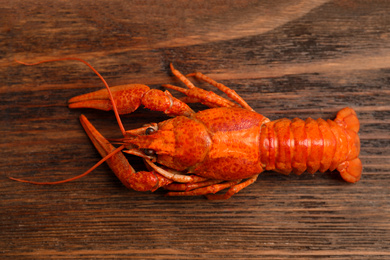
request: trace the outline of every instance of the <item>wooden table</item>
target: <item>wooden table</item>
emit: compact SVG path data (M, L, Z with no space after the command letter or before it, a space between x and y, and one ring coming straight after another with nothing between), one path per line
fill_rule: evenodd
M334 259L390 259L390 209L389 205L390 153L390 1L384 0L218 1L81 1L1 1L0 68L1 83L0 216L0 256L7 259L91 258L180 259L242 258L281 259L327 258ZM170 61L183 73L201 71L236 90L255 110L273 120L284 117L333 118L339 109L349 105L357 111L361 124L361 157L365 169L361 181L355 184L344 183L337 173L286 175L268 172L261 174L257 182L226 201L209 201L202 197L166 198L163 190L152 193L127 190L104 164L88 176L68 184L49 186L38 186L10 181L9 176L38 181L60 180L80 174L101 159L78 122L79 115L84 113L106 137L121 137L113 113L88 110L69 110L66 101L73 96L103 88L102 82L84 65L73 61L47 63L37 66L25 66L15 63L14 59L30 62L66 56L78 57L89 61L105 78L111 86L130 83L143 83L159 89L163 83L180 84L169 71ZM132 114L122 117L127 129L166 119L161 113L140 109ZM141 160L129 156L130 161L138 170L143 169ZM212 89L208 85L196 82L201 88Z

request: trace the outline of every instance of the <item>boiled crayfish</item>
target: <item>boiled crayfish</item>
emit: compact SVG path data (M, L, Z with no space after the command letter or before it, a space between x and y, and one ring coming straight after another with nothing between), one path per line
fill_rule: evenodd
M145 85L137 84L123 85L110 88L98 72L86 62L77 58L64 58L56 60L78 60L88 65L105 83L106 89L75 97L69 100L69 108L91 108L114 111L124 137L115 141L121 145L117 149L93 127L85 116L81 115L80 121L89 137L103 158L100 162L82 175L66 180L55 182L33 182L12 178L15 180L38 184L53 184L65 182L84 176L105 161L124 185L138 191L154 191L161 187L168 190L167 196L205 195L210 199L226 199L253 183L261 172L265 170L288 174L292 172L300 174L306 171L310 173L338 170L345 181L354 183L360 179L362 171L362 165L359 158L360 140L358 136L359 122L354 110L348 107L339 111L335 120L311 119L281 119L273 121L254 111L236 92L200 73L194 73L184 76L170 64L171 72L188 87L184 88L171 85L162 86L184 93L187 97L180 99L175 98L167 91L152 89ZM158 123L152 123L138 129L126 131L121 122L119 115L135 111L141 104L152 110L161 111L174 118ZM186 77L194 77L209 83L224 92L233 102L214 93L195 87ZM142 157L149 171L136 172L122 153L126 153ZM199 102L211 108L196 113L186 104L190 102ZM215 193L229 187L225 194L215 195Z

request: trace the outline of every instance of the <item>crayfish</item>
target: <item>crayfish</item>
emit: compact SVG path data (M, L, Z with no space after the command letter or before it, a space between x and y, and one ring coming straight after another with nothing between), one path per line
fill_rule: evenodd
M359 121L354 110L348 107L339 111L335 120L311 119L302 120L297 118L290 120L285 118L273 121L254 111L235 91L199 72L184 76L170 64L171 71L187 88L167 84L162 87L182 92L186 97L179 99L173 97L170 92L153 89L141 84L122 85L110 88L101 75L86 61L76 58L63 58L50 61L67 60L77 60L87 64L101 79L107 88L69 99L69 108L91 108L103 110L113 110L124 138L114 140L120 145L117 149L104 137L100 134L83 114L80 118L81 123L92 142L103 158L93 167L81 175L65 180L54 182L36 182L12 178L14 180L37 184L54 184L66 182L85 176L99 165L106 162L119 179L126 187L139 191L154 191L161 187L168 190L167 196L182 196L205 195L210 199L227 199L244 188L256 181L259 174L265 170L288 174L292 172L299 175L306 171L311 173L337 170L345 181L353 183L361 179L362 165L359 158L360 142L358 135ZM125 131L119 115L134 112L141 104L148 109L162 112L174 118L158 123L151 123L140 128ZM197 87L188 80L189 76L204 81L219 89L232 100L227 99L210 91L206 91ZM135 171L124 155L125 153L142 157L147 167L147 171ZM187 105L191 102L199 102L211 108L196 113ZM229 189L223 194L214 194L225 189ZM33 65L48 61L43 61L33 64L19 63Z

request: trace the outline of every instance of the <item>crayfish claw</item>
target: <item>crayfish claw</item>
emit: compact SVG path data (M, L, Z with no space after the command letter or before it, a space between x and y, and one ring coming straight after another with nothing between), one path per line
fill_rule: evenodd
M113 87L110 88L119 114L126 114L130 113L134 111L140 106L142 98L146 92L147 92L151 89L147 86L142 84L130 84L126 85L122 85ZM85 94L74 97L69 100L69 108L90 108L108 111L112 110L113 108L107 89L103 89Z
M148 172L146 171L136 172L130 164L122 152L126 145L122 145L116 149L104 136L102 136L83 114L80 117L80 121L90 139L98 151L118 178L126 187L139 191L153 191L173 182L153 170Z

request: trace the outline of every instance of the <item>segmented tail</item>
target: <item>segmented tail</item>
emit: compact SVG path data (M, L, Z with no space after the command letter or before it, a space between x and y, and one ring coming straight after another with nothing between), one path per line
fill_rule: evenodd
M315 120L310 118L303 120L296 118L292 120L286 119L281 119L264 124L261 131L260 139L261 161L266 170L272 170L286 174L293 172L299 175L305 171L312 173L319 171L324 172L328 170L332 171L337 169L340 173L343 179L349 182L355 182L359 180L361 175L362 169L361 161L358 157L360 150L360 141L357 133L359 129L359 121L354 110L350 108L344 108L338 112L335 121L319 119Z

